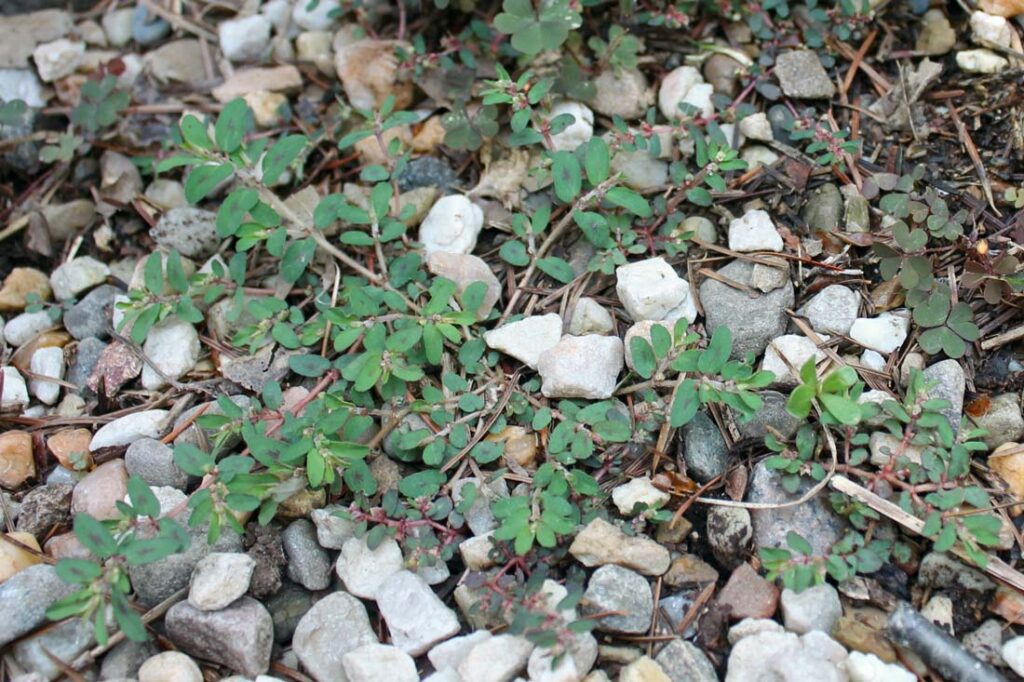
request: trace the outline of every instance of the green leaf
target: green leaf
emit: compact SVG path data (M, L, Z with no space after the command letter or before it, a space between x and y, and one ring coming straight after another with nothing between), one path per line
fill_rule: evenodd
M278 141L265 155L262 162L262 182L267 185L272 185L276 183L280 176L298 156L308 143L306 136L296 134L287 136Z
M698 206L704 207L708 207L713 204L713 200L712 196L708 190L702 187L693 187L686 191L686 197L688 201Z
M639 336L635 336L630 339L630 354L634 368L637 374L645 379L649 379L653 374L656 367L656 359L651 346L646 340Z
M700 356L697 362L698 371L704 374L712 375L720 373L727 362L732 349L733 342L731 330L726 325L720 325L714 332L708 346Z
M120 629L130 641L141 642L148 640L148 634L140 616L131 606L126 596L119 590L111 590L111 604L115 619ZM104 609L99 609L97 615L105 617Z
M530 258L524 244L516 240L510 240L503 243L499 250L499 256L511 265L519 267L523 267L529 264Z
M937 552L945 552L952 548L956 541L956 529L954 524L950 523L944 527L935 541L932 549Z
M174 446L174 460L177 467L187 474L192 476L201 477L213 469L214 465L214 461L212 456L194 446L186 443L182 443Z
M413 499L423 497L433 497L447 481L447 475L435 469L428 469L403 477L399 484L399 491L408 498Z
M861 420L861 410L859 405L856 401L839 395L825 393L820 396L823 405L827 411L841 423L845 425L852 426L856 425Z
M151 488L138 476L132 475L127 482L127 488L128 496L132 506L139 515L149 517L154 520L159 517L161 512L159 503Z
M604 440L610 442L627 442L630 438L632 434L629 424L622 421L616 421L609 420L598 422L592 427L595 434Z
M302 354L289 356L289 368L297 374L307 377L314 378L318 378L328 371L331 365L330 361L322 356L310 354Z
M256 204L258 200L258 193L250 188L239 188L232 191L224 200L217 212L216 219L217 236L223 239L234 235L244 220L245 216Z
M553 154L552 165L552 176L555 194L558 198L567 204L571 204L580 193L582 188L582 177L579 163L574 155L567 151L560 151Z
M187 143L199 149L207 151L212 150L213 144L209 137L206 126L193 115L185 115L181 121L180 126L183 140Z
M805 419L809 415L815 394L813 385L803 384L794 389L787 402L787 411L792 415L800 419Z
M690 422L698 411L700 404L697 387L693 380L686 378L679 386L675 393L671 408L670 421L672 427L678 428Z
M76 537L85 547L100 559L105 559L113 555L118 549L117 544L112 535L103 523L84 513L79 513L74 518L73 527Z
M154 252L147 257L143 272L144 278L144 282L146 289L152 293L159 295L163 293L164 288L163 267L162 255L158 252Z
M180 256L177 251L173 250L167 256L166 268L167 282L172 290L177 293L183 294L187 292L189 287Z
M789 531L787 534L787 545L792 549L800 554L807 556L813 555L813 550L809 542L799 534L793 531Z
M587 178L591 185L596 186L608 178L610 173L610 153L607 143L599 137L592 137L587 144L584 156L584 164Z
M77 584L88 583L99 577L102 573L102 568L94 562L84 559L80 559L69 558L59 560L55 566L55 570L58 576L65 582L71 584Z
M123 555L129 565L138 565L150 563L164 558L179 551L179 544L174 539L157 537L159 538L137 539L131 541L123 550Z
M250 111L244 99L236 98L227 104L221 112L216 123L214 132L217 145L220 150L229 154L235 152L241 145L249 125Z
M575 279L575 274L571 266L564 259L557 257L548 257L537 260L537 268L563 284L567 284L571 282Z
M624 187L613 187L605 194L605 198L614 205L619 206L640 217L649 217L651 214L651 209L647 201L639 194L634 191Z
M191 204L196 204L208 195L221 183L233 174L234 168L229 164L220 164L216 165L205 165L194 167L188 175L185 181L184 188L186 200Z

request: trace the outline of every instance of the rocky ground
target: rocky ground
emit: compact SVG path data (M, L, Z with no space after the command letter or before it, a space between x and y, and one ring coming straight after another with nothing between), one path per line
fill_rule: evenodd
M336 0L129 1L9 0L0 4L0 520L0 680L204 680L661 682L1011 680L1024 678L1024 576L1021 571L1024 440L1020 242L1024 234L1024 121L1020 89L1024 8L1011 2L826 4L612 3L340 3Z

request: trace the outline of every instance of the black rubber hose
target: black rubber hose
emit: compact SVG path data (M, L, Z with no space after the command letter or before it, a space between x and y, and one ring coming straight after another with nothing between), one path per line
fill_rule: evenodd
M889 616L887 627L891 640L914 651L929 666L948 680L959 682L1006 682L1006 678L989 665L981 661L968 651L955 639L945 631L928 620L906 602L900 602Z

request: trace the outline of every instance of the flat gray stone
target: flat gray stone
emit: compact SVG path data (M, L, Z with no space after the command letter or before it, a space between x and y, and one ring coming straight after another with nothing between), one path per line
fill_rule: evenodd
M791 282L754 298L747 292L714 279L708 278L700 286L700 300L705 311L707 332L710 336L718 327L727 326L732 332L734 340L732 358L741 359L750 351L756 356L761 354L771 340L784 333L789 319L784 310L794 305L794 292ZM754 264L745 261L735 260L716 272L723 277L747 286L752 287Z
M251 677L268 672L273 641L273 626L271 616L262 604L251 597L244 596L225 608L217 611L200 611L186 601L179 602L169 609L164 620L169 639L188 654L221 664L239 673Z

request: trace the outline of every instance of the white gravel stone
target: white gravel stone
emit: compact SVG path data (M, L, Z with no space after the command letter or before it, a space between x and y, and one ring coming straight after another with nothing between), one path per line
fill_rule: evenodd
M616 292L625 309L635 321L653 320L658 321L674 321L684 317L692 323L697 315L696 307L688 284L663 257L657 257L620 266L616 270Z
M4 335L6 342L15 347L23 345L40 333L57 327L46 311L39 311L30 313L22 313L10 319L4 326Z
M482 229L484 216L481 208L462 195L450 195L441 198L436 201L420 225L419 239L423 243L425 252L428 256L434 252L460 253L467 254L472 252Z
M988 74L998 73L1009 67L1009 61L1005 58L988 49L980 48L969 50L961 51L956 54L956 61L958 66L965 71L973 73Z
M909 315L904 311L885 312L874 318L857 318L851 326L849 336L857 343L863 347L885 354L890 353L899 348L905 342L909 329Z
M897 664L887 664L873 654L864 654L853 650L849 655L844 664L845 669L848 674L850 682L916 682L916 676Z
M624 364L624 349L621 338L595 335L578 336L566 336L541 356L537 366L538 371L543 380L542 392L545 397L584 398L597 400L611 397Z
M292 19L296 25L306 30L319 31L328 30L334 25L337 16L341 15L339 0L321 0L315 8L310 9L311 2L300 1L294 3L294 8L292 12Z
M478 630L466 635L452 638L431 648L427 655L429 660L436 670L456 669L475 646L490 639L493 635L487 630Z
M60 380L64 378L66 367L63 348L51 347L40 348L34 352L30 361L30 368L32 373L40 376ZM30 386L32 394L42 402L48 405L54 405L59 398L61 386L59 383L37 379L31 379Z
M771 371L775 376L775 382L784 385L795 385L799 383L798 373L804 364L813 356L817 362L824 360L825 354L822 350L818 349L814 342L804 336L795 334L787 334L776 338L767 346L760 369ZM789 369L791 364L796 373Z
M588 297L581 297L574 308L569 327L569 333L573 335L600 334L610 334L614 329L614 320L610 312L604 307L593 299Z
M681 117L681 112L678 107L693 87L705 82L699 70L692 66L687 65L678 67L665 76L661 83L658 94L658 105L661 112L666 119L672 120Z
M349 682L419 682L419 677L414 660L407 654L393 646L374 643L369 643L361 646L343 655L342 666Z
M255 566L255 560L245 553L214 552L201 559L193 570L188 598L189 604L202 611L219 610L229 605L247 592Z
M642 503L647 504L647 509L656 509L668 502L672 498L669 494L655 487L649 477L644 476L633 479L627 483L616 487L612 491L612 499L622 516L633 516L635 504Z
M590 108L583 104L571 101L566 101L555 104L550 113L550 120L562 114L571 114L576 120L561 132L552 136L552 150L557 151L573 151L580 145L590 140L593 135L593 129L594 115Z
M490 553L494 546L492 539L493 531L463 540L459 545L459 553L467 569L474 571L484 570L495 565L496 561L491 557Z
M787 630L801 634L816 631L829 633L842 614L842 607L838 593L834 587L826 583L809 588L799 593L785 588L781 595L781 605L784 623Z
M127 445L141 438L159 438L166 424L168 411L156 409L132 413L116 419L100 428L92 437L89 448L92 453L100 448Z
M340 517L334 513L341 510L341 506L331 506L311 511L311 518L316 528L318 542L322 547L330 549L341 549L346 541L355 536L356 523L350 519Z
M1005 661L1016 674L1024 676L1024 636L1019 636L1008 640L1002 645L1001 653Z
M200 668L190 657L177 651L166 651L149 658L142 665L137 672L138 682L203 682L203 678Z
M336 564L336 571L348 591L357 596L368 599L375 599L379 589L386 580L403 568L404 563L400 546L393 538L385 538L373 551L367 546L365 537L353 537L344 543Z
M760 112L744 117L739 123L739 129L742 135L751 140L770 142L774 140L773 132L769 121L766 114L762 112Z
M2 392L0 396L0 411L20 411L29 405L29 397L27 387L24 379L16 368L12 366L6 366L2 368L4 382Z
M292 639L292 647L306 672L319 682L347 682L341 665L345 654L366 644L377 644L377 637L369 621L365 606L355 597L343 591L336 591L319 600L300 620Z
M755 144L748 144L740 151L740 158L747 162L748 166L752 169L762 166L771 166L779 159L779 155L767 146Z
M89 256L81 256L63 264L53 271L50 277L50 283L56 300L64 301L103 282L110 273L109 267Z
M714 109L711 98L714 92L713 84L708 83L699 83L692 86L682 100L682 103L690 105L696 108L700 116L709 120L714 113Z
M224 21L218 25L218 32L221 50L226 58L233 62L241 62L257 60L270 42L271 24L269 19L262 15L258 14Z
M515 322L509 323L485 333L484 340L489 347L511 356L535 370L542 354L556 345L561 338L562 320L558 314L550 313L544 315L527 317Z
M847 335L850 329L857 317L859 302L859 298L856 292L849 288L841 285L829 285L813 296L803 307L800 312L807 317L808 322L815 331L833 334Z
M54 41L37 45L33 53L33 57L41 80L51 82L72 74L83 60L85 52L85 42L73 42L63 37Z
M535 645L524 637L504 634L491 637L473 647L459 665L457 669L462 679L478 682L505 682L515 677L526 665Z
M770 217L764 210L754 209L745 213L741 218L735 219L730 222L728 233L728 244L730 249L741 252L766 251L773 251L778 252L783 250L783 241Z
M879 353L873 350L867 349L863 351L860 357L860 361L863 366L876 371L883 371L886 365L886 359Z
M106 34L108 42L112 47L121 47L129 43L132 37L131 33L134 9L130 7L126 7L105 13L101 20L101 24Z
M410 655L417 656L425 652L435 644L459 633L460 627L457 615L440 600L422 578L411 572L403 570L390 576L381 586L377 595L378 607L390 631L393 644Z
M7 101L19 99L25 102L28 107L38 108L45 106L46 101L43 96L42 87L34 72L28 69L5 69L0 69L0 99Z
M176 317L171 317L150 329L143 348L144 354L152 364L171 380L176 380L191 370L199 359L200 349L199 337L194 327L189 323ZM149 390L156 390L166 385L167 381L147 363L143 367L141 379L143 387Z
M1013 30L1009 22L1005 17L993 15L980 11L974 11L970 18L970 24L973 41L982 45L991 44L1010 49L1012 42Z

